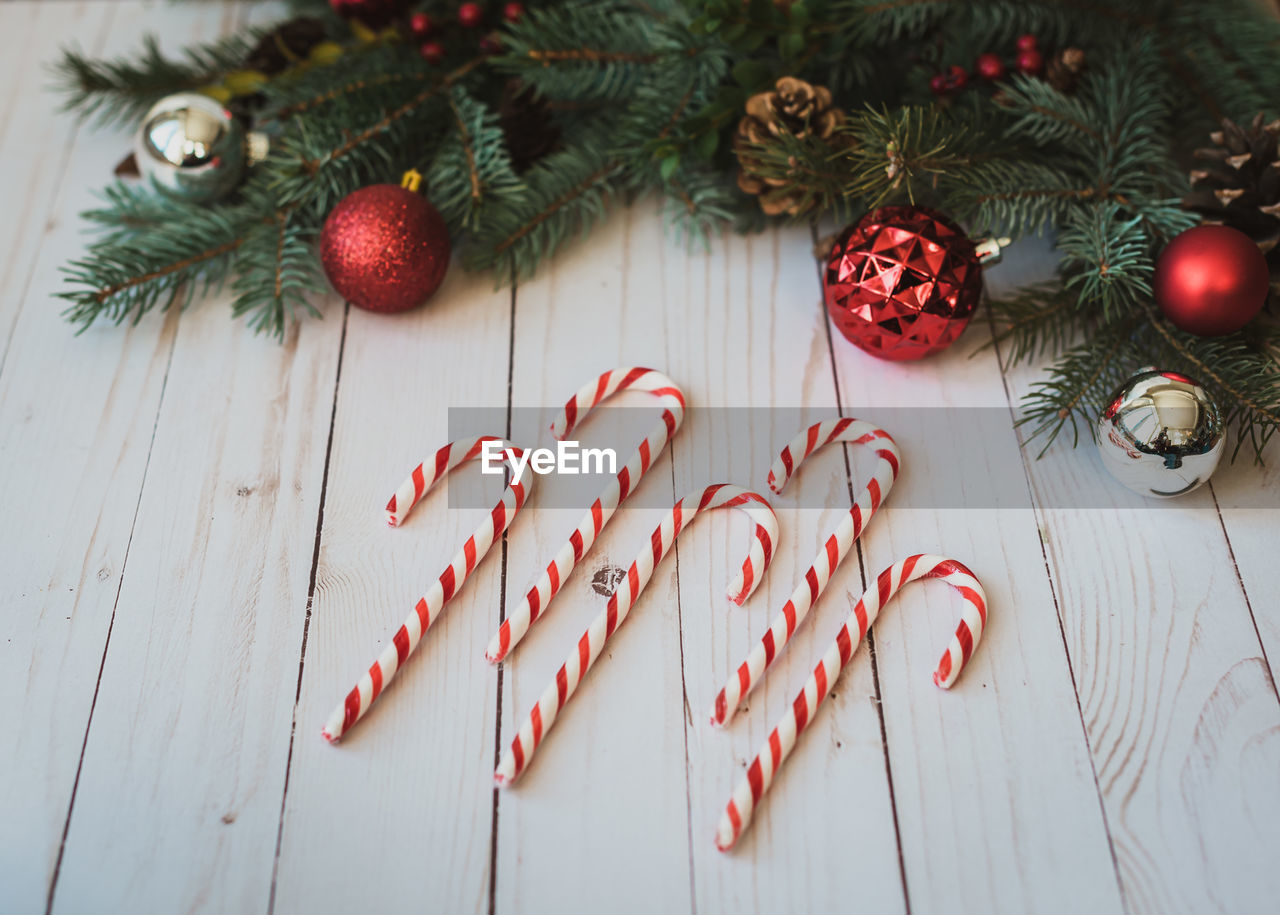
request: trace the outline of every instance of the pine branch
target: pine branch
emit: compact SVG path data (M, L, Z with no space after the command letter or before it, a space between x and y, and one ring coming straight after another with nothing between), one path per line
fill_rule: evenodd
M1090 323L1082 313L1080 298L1058 281L1029 286L1006 298L988 300L987 305L993 325L993 337L986 347L1000 347L1007 366L1013 366L1049 355L1055 356L1064 350L1079 334L1082 326Z
M506 146L506 140L496 114L460 87L455 87L449 95L449 107L455 129L442 143L429 169L430 181L428 195L451 226L457 226L468 232L477 231L490 207L509 206L525 192L525 185L513 168Z
M317 318L320 313L311 300L327 287L319 269L313 247L319 228L293 209L286 207L276 212L272 220L260 224L247 234L238 256L237 274L233 287L236 297L231 305L234 317L248 316L248 325L256 332L265 332L282 340L287 326L297 320L300 312Z
M1073 447L1079 442L1079 421L1091 430L1107 396L1127 375L1135 362L1132 335L1140 320L1129 318L1100 327L1096 334L1066 352L1051 368L1046 378L1033 384L1030 392L1022 399L1022 415L1017 421L1018 426L1031 425L1028 442L1040 439L1043 443L1037 457L1043 456L1065 428L1070 427Z
M222 282L230 273L249 233L262 219L244 207L205 208L197 205L170 203L171 217L169 222L149 224L134 232L109 235L90 246L87 256L71 262L64 270L73 289L58 294L71 303L63 315L84 329L100 316L119 323L131 318L135 323L156 306L166 310L176 303L185 308L196 292Z
M54 67L57 89L66 96L65 108L101 125L116 123L132 124L154 103L165 96L176 92L201 88L215 83L223 73L240 68L261 32L251 30L243 35L228 36L210 44L192 46L177 60L165 57L154 34L143 37L141 50L132 54L111 60L93 61L77 49L68 49Z

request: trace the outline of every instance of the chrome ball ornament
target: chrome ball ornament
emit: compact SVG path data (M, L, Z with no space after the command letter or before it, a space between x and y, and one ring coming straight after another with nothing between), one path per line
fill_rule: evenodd
M224 106L207 96L196 93L177 93L160 100L148 111L135 138L135 159L143 178L153 180L162 191L178 199L199 203L216 200L230 193L242 180L249 162L248 139L245 128Z
M1224 424L1218 407L1196 380L1176 372L1145 368L1128 379L1113 395L1099 421L1097 442L1104 465L1121 484L1142 495L1169 498L1193 491L1209 479L1217 467L1225 446Z

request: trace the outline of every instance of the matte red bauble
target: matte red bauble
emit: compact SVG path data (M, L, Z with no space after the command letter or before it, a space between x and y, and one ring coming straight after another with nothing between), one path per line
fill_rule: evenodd
M353 304L371 311L389 313L411 309L424 303L442 284L449 262L451 249L447 226L437 210L422 195L395 184L379 184L358 190L345 197L328 215L321 234L320 253L325 273L336 291Z
M964 330L979 301L983 275L975 246L951 220L924 207L892 206L873 211L841 234L828 258L823 281L825 301L833 321L847 339L871 355L890 360L915 360L950 346Z
M1221 336L1240 330L1262 309L1268 293L1269 272L1266 260L1254 241L1240 231L1227 226L1203 225L1182 232L1165 247L1156 264L1153 287L1154 296L1163 314L1179 329L1202 336Z

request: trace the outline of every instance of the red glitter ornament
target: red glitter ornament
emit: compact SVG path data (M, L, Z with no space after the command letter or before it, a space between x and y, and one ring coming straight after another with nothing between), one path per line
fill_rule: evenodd
M982 270L975 246L951 220L924 207L892 206L873 211L841 234L828 258L823 280L824 294L830 316L843 335L862 350L881 358L897 361L914 360L949 347L964 330L978 303L982 285Z
M523 16L525 12L525 7L521 2L509 2L504 5L502 15L506 21L514 23L519 21Z
M421 305L439 288L449 264L451 247L447 226L433 205L409 187L386 184L367 186L348 195L329 213L320 236L320 254L325 273L335 290L354 305L375 312L401 312ZM406 185L415 186L413 171L406 176Z
M475 28L482 24L484 17L484 9L479 3L473 2L464 2L458 9L458 18L459 24L466 28Z
M427 62L431 64L438 64L445 58L445 48L440 42L433 40L422 43L419 49L420 56Z
M1032 34L1022 34L1016 40L1016 48L1020 51L1034 50L1038 48L1038 40L1036 36Z
M1221 336L1238 331L1257 315L1266 301L1269 287L1269 272L1266 260L1254 241L1234 228L1217 225L1201 225L1180 233L1161 252L1156 265L1153 284L1154 296L1163 314L1177 327L1187 332L1203 336Z

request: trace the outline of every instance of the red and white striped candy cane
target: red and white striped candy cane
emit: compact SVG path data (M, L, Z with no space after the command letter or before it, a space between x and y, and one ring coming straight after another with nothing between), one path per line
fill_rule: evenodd
M752 814L795 745L799 734L805 729L885 603L906 583L921 578L939 578L954 587L965 600L961 621L934 673L934 683L945 690L951 687L981 639L987 616L986 593L972 572L958 561L934 555L914 555L885 569L864 594L789 709L770 734L736 788L721 819L716 836L716 845L722 852L731 848L750 822Z
M730 677L714 701L711 713L712 724L720 727L732 719L742 698L751 690L791 638L825 588L835 570L843 560L889 492L900 471L900 452L890 434L869 423L848 417L815 424L801 433L784 448L769 472L768 483L773 492L780 493L799 465L813 452L835 440L874 446L878 459L874 474L836 530L831 535L765 635Z
M769 503L758 494L728 484L716 484L680 499L652 535L649 548L640 552L611 597L606 608L591 624L534 706L497 768L494 778L499 785L508 785L522 773L563 708L574 694L582 678L595 662L609 639L621 625L649 580L656 565L666 554L683 528L699 513L721 507L740 507L755 521L755 531L747 559L728 586L727 594L734 603L741 604L756 588L771 559L778 534L777 519Z
M322 731L325 740L336 742L365 714L418 645L423 635L449 601L463 585L498 537L502 535L526 500L530 484L512 482L487 518L472 534L396 633L392 640L339 706L331 714ZM457 441L440 448L432 458L417 467L391 498L386 509L388 523L394 527L402 523L412 508L430 488L456 466L480 456L486 442L496 442L504 452L511 451L517 459L523 457L522 451L504 440L488 436Z
M618 391L627 390L645 391L658 396L664 407L662 416L606 489L595 501L537 581L502 624L487 646L486 657L492 663L501 662L520 641L534 622L543 614L579 561L591 547L622 501L626 499L678 429L683 419L685 400L682 390L666 375L650 369L624 367L610 371L584 386L567 403L551 429L557 440L566 438L591 409Z

